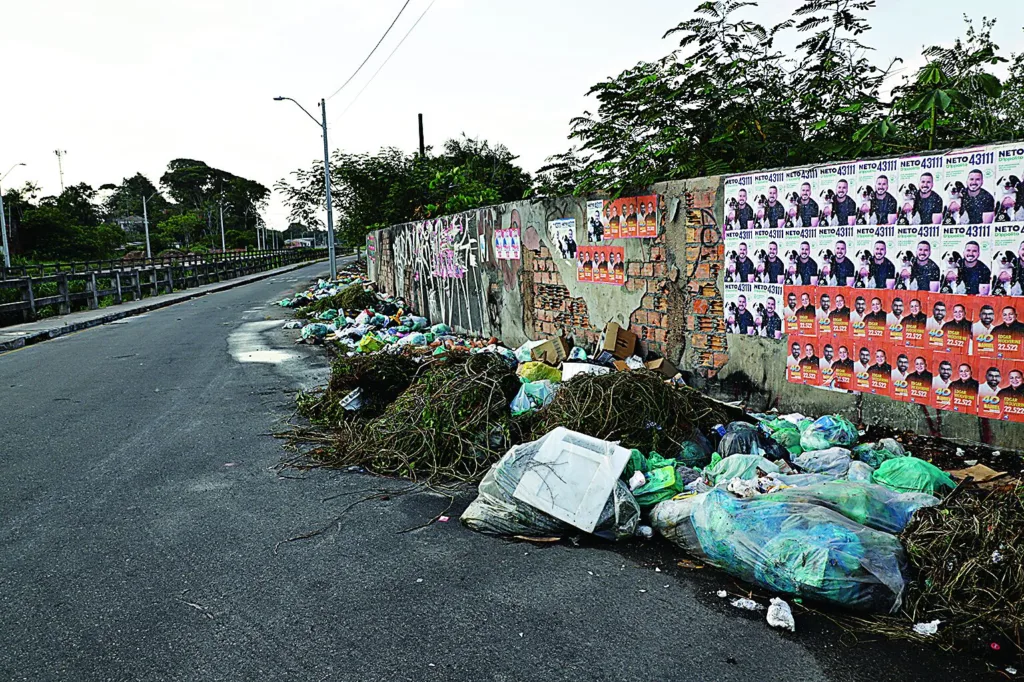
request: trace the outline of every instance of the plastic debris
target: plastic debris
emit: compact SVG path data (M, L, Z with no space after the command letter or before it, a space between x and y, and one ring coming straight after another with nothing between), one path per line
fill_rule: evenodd
M854 424L840 415L825 415L816 420L802 432L800 442L801 448L806 451L826 450L834 446L849 446L855 444L858 438L858 433Z
M517 416L534 411L550 403L555 393L555 386L547 380L523 383L510 405L512 415Z
M652 526L643 525L639 525L636 529L636 536L646 540L650 540L653 539L654 533Z
M955 484L952 478L948 474L929 462L913 457L905 457L885 461L875 472L872 478L873 482L898 492L921 492L933 495L938 495L954 488Z
M917 634L924 636L932 636L937 634L939 626L942 622L939 620L932 620L934 621L918 623L913 626L913 631Z
M736 598L730 602L732 606L745 610L754 611L760 611L766 609L763 605L748 598Z
M728 594L726 590L720 590L716 593L719 598L725 598L729 595Z
M745 479L753 479L761 475L771 473L779 473L779 466L759 455L732 455L723 459L716 463L711 465L704 470L704 477L713 485L736 478Z
M789 630L791 632L796 632L795 621L791 608L787 602L779 598L771 598L766 617L768 624L773 627Z
M877 442L858 445L853 449L853 456L876 470L883 463L891 459L908 456L908 454L899 442L891 438L885 438Z
M282 328L288 330L301 329L303 325L300 320L290 320L284 324Z
M540 381L545 380L554 383L562 381L562 372L557 368L542 362L531 362L521 363L517 372L519 376L528 381Z
M847 475L847 480L854 482L863 482L870 483L875 470L869 465L863 461L855 460L851 461Z
M646 483L646 478L643 472L638 470L634 472L628 481L629 488L632 492Z
M807 450L793 458L792 462L799 469L809 473L825 474L839 478L847 475L852 460L850 451L841 447L832 447L822 450Z

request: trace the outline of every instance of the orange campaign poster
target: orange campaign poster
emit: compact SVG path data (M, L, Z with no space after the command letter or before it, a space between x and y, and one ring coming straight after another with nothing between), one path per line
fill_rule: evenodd
M978 414L978 405L979 383L976 377L975 360L967 355L950 355L954 365L954 380L950 383L952 411L968 414Z
M847 340L836 340L836 359L832 364L832 368L833 372L832 376L834 388L842 390L854 390L854 364L853 353L850 345Z
M804 383L801 362L803 359L803 345L798 337L790 336L790 352L786 358L786 370L787 382L800 384Z
M906 291L894 291L889 294L890 300L887 318L885 338L888 343L894 347L905 346L905 333L903 320L907 313L908 296Z
M973 323L971 316L973 306L968 296L952 296L947 299L953 305L948 313L949 319L943 324L943 331L948 352L963 355L970 355Z
M609 279L609 265L607 259L607 247L596 247L593 249L594 255L594 276L593 281L596 283L608 283Z
M869 346L871 350L872 362L868 369L870 393L877 395L890 396L891 390L892 360L892 352L886 343L881 339Z
M1001 369L1008 386L1000 391L999 395L1001 402L1001 419L1017 422L1024 422L1024 363L1015 361L1001 361Z
M985 357L998 358L995 343L994 329L1002 321L997 319L998 313L996 312L1002 297L992 297L976 296L968 298L972 302L973 312L972 338L973 342L972 351L976 357Z
M800 361L800 366L803 383L815 386L820 386L820 366L819 347L816 339L811 339L805 338L800 340L801 345L803 349L803 355Z
M795 319L796 323L795 334L802 337L817 338L817 316L816 293L814 286L797 286L789 288L796 294L796 302ZM795 332L791 329L790 334Z
M817 297L816 304L816 335L821 339L834 336L834 331L832 327L832 323L834 319L833 313L836 305L836 297L841 295L842 289L838 287L831 287L817 286L815 292Z
M875 345L886 340L889 314L890 291L885 290L866 290L865 295L867 302L867 309L864 319L866 327L866 336L869 342Z
M1009 378L1009 370L1003 367L1004 362L994 358L985 358L975 357L975 366L978 371L979 390L978 395L978 416L985 418L1003 420L1002 398L1001 394L1010 387Z
M889 344L890 351L895 357L889 359L892 364L891 372L890 397L899 401L909 402L909 376L912 372L910 355L913 351L902 346L894 346Z
M952 410L952 392L951 385L956 376L956 369L953 363L958 359L951 355L943 352L932 352L933 377L932 390L933 408L944 410Z
M852 289L849 295L852 300L852 307L850 316L849 331L849 336L854 342L859 343L867 340L867 324L865 320L868 310L869 290L859 289Z
M864 393L871 393L871 377L869 371L873 363L871 350L865 342L856 343L857 351L854 359L853 374L853 390Z
M949 320L950 311L952 304L953 294L931 293L927 295L928 303L926 310L926 328L928 340L928 347L935 352L949 352L945 335L945 325Z
M593 253L597 247L580 247L577 252L578 256L577 264L578 278L578 282L593 282L594 266Z
M908 392L908 402L929 406L933 405L932 395L934 376L934 369L932 355L928 349L907 349L911 364L911 373L907 376Z
M603 208L604 222L608 223L604 230L603 239L636 238L656 237L658 233L658 200L656 194L647 196L622 198L612 201L603 201ZM594 202L589 202L588 207Z
M1024 359L1024 323L1020 319L1020 313L1024 311L1024 299L1013 297L1001 297L995 305L996 323L992 332L996 355L1002 359L1017 360Z
M903 298L906 309L902 322L904 343L907 347L922 349L929 348L928 339L926 335L927 316L926 311L928 299L924 292L905 292Z
M850 307L852 303L850 299L850 290L845 287L837 287L829 289L835 292L832 296L832 308L828 314L830 321L829 325L833 338L847 340L850 336L850 320L851 312Z

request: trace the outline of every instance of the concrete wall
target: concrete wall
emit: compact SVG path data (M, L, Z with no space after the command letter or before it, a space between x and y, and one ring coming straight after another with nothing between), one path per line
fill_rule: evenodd
M513 348L529 339L561 334L586 347L594 347L608 321L627 326L642 339L645 351L667 357L684 372L689 382L719 399L743 401L751 410L779 409L812 415L840 412L863 424L883 424L933 435L987 443L1014 449L1024 449L1024 426L934 410L877 396L832 392L785 381L786 342L726 334L723 311L723 245L719 228L723 212L723 179L712 177L656 184L651 190L659 195L661 227L657 239L617 239L612 244L625 247L627 282L623 287L577 281L575 262L561 258L548 231L548 221L566 217L576 219L578 244L586 245L585 199L574 198L513 202L426 222L396 225L368 235L369 273L383 291L402 296L433 322L445 322L461 332L498 337ZM494 230L519 227L523 239L521 260L498 260L492 248Z

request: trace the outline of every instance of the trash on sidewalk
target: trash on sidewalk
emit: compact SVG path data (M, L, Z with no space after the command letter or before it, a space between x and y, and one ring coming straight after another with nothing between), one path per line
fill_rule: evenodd
M767 623L772 627L786 629L793 633L796 630L794 617L791 608L787 602L779 598L771 598L766 617Z
M884 461L873 475L872 481L897 492L920 492L935 495L943 494L954 488L955 484L951 476L934 465L918 458L911 456Z
M766 609L763 605L748 598L736 598L730 602L732 606L743 610L756 611L761 611Z
M916 634L924 636L932 636L937 634L941 620L934 620L929 622L918 623L913 626L913 630Z

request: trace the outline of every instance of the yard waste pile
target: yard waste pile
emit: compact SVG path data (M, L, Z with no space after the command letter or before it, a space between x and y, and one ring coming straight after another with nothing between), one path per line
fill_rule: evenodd
M1024 572L1018 553L1024 528L1019 497L1003 494L995 517L985 522L979 491L920 456L905 437L867 437L844 415L747 414L690 388L667 360L643 355L637 337L611 323L596 347L581 347L560 336L507 347L499 339L470 336L416 314L403 299L381 295L355 272L343 282L320 282L289 300L307 319L298 336L327 346L334 356L330 383L324 390L300 396L300 407L316 426L295 439L315 445L305 453L312 466L358 466L374 474L403 476L421 482L479 482L478 495L461 517L467 527L490 535L550 539L588 535L619 543L656 533L700 561L767 591L793 599L829 603L872 615L864 621L912 632L912 624L927 620L1004 633L1006 643L1020 642ZM959 539L954 549L943 544L943 533ZM998 538L987 538L986 528L999 528Z

